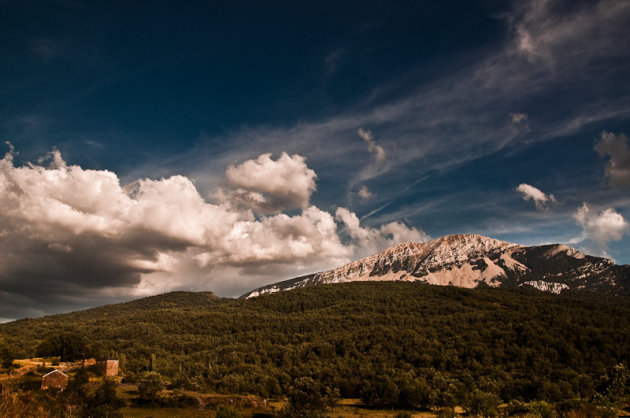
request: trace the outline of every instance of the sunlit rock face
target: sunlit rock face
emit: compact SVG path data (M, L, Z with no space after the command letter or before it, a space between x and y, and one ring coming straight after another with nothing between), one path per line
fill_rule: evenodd
M355 261L336 269L297 278L263 287L248 293L243 297L254 297L262 294L321 284L361 281L417 281L435 285L449 285L468 288L481 286L498 287L508 287L525 286L555 293L573 289L581 289L598 292L626 295L630 294L630 266L619 266L608 259L586 255L568 246L559 244L527 247L474 234L459 234L446 236L426 243L405 243L394 246L380 253Z

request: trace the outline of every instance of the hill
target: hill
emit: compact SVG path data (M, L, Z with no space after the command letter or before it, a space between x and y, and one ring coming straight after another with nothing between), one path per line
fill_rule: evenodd
M174 309L180 312L195 308L203 308L215 306L231 301L233 299L216 297L212 292L195 292L175 291L125 302L68 313L51 315L35 319L23 319L1 324L5 332L15 333L24 339L33 340L41 339L40 331L46 334L54 330L72 330L74 325L79 327L97 322L108 321L121 321L126 322L128 317L132 321L136 320L140 314L150 316L152 312L158 311L162 312ZM31 328L31 324L38 324L36 328Z
M184 300L200 296L195 294L178 294L184 307L168 305L147 310L142 307L147 301L126 306L127 312L111 320L107 310L121 311L121 306L99 308L100 315L75 313L0 325L0 341L10 350L22 350L25 357L32 355L40 342L62 331L83 336L96 350L104 350L120 359L128 380L151 367L169 380L172 388L277 396L285 393L296 378L308 376L348 397L362 397L367 403L421 407L464 405L475 396L504 400L560 402L569 399L594 399L614 392L614 380L615 373L626 375L630 357L630 303L627 297L568 291L558 295L522 288L510 289L441 287L411 282L366 282L316 286L252 298L197 305Z
M608 259L586 255L568 246L557 244L527 247L474 234L460 234L446 236L424 243L403 243L390 248L378 254L355 261L339 268L268 285L247 293L241 297L247 298L280 291L321 284L360 281L415 281L438 285L452 285L465 288L486 287L531 287L555 293L570 289L622 295L630 295L630 266L620 266Z

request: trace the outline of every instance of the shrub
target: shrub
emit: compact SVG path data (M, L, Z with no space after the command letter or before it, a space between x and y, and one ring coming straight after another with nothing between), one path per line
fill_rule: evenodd
M436 414L438 418L453 418L457 416L454 411L453 408L447 407L440 409Z
M237 409L235 407L220 405L217 410L216 418L238 418L239 416Z

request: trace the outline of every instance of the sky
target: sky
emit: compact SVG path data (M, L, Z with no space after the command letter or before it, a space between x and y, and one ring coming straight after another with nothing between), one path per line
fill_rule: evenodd
M0 321L74 310L175 290L208 290L230 298L266 284L335 267L404 241L425 241L452 233L476 233L524 245L563 243L622 264L630 264L630 56L630 0L557 1L552 0L411 2L401 1L208 2L37 0L28 2L0 1L0 210Z

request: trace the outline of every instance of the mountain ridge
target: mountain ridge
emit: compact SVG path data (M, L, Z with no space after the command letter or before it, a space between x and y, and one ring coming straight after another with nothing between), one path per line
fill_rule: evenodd
M617 265L609 259L586 255L571 247L561 244L552 244L529 247L476 234L453 234L422 243L409 242L396 245L376 254L349 263L338 268L291 279L261 287L244 294L241 298L250 298L264 294L327 283L337 283L355 281L417 281L437 285L449 285L468 288L483 286L498 287L528 286L555 293L571 289L626 295L630 294L630 265Z

